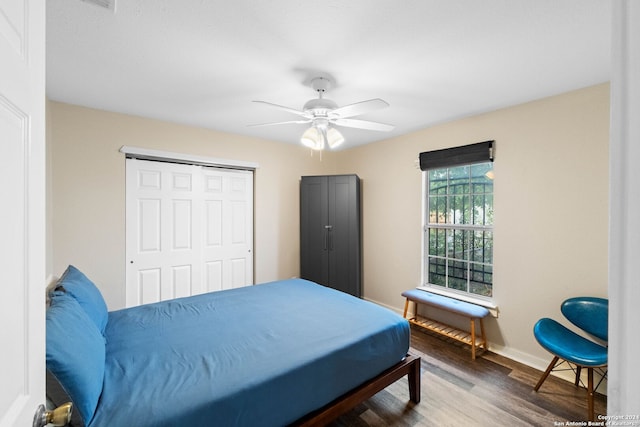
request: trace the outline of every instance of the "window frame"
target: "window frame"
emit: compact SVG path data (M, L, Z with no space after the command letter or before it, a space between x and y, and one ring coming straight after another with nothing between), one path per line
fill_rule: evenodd
M429 172L435 169L448 169L463 166L471 167L480 164L493 162L493 151L491 156L480 161L475 160L450 164L444 164L422 169L422 230L421 261L421 288L436 293L485 306L489 308L496 308L495 301L495 292L494 269L495 261L493 257L493 244L490 264L492 277L491 284L492 291L490 296L486 296L469 292L469 286L472 281L468 274L472 264L471 260L467 259L467 290L460 290L437 284L429 283L429 233L431 229L455 230L476 232L477 231L490 231L493 240L494 224L489 225L457 224L451 222L443 223L430 223L429 186ZM449 255L447 252L444 265L448 265ZM457 150L464 147L458 147L450 150ZM496 192L491 191L492 198Z

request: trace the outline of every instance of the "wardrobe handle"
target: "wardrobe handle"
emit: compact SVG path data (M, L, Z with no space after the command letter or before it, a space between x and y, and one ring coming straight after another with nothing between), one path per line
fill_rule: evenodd
M325 225L324 228L325 228L324 239L324 250L331 250L330 245L331 244L330 239L330 232L332 228L332 226L330 225Z

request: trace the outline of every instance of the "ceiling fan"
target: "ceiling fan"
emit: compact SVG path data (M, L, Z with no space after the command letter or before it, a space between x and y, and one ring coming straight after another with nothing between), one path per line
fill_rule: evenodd
M264 101L252 101L258 103L268 105L300 116L303 119L251 125L249 126L266 126L286 124L300 124L309 123L312 125L301 135L300 143L315 150L322 150L326 145L332 149L337 147L345 141L344 137L334 126L339 126L378 131L392 131L395 126L371 121L351 118L356 116L387 107L390 105L382 99L376 98L340 107L333 101L324 97L324 93L331 87L331 81L324 77L317 77L311 80L311 86L318 94L318 98L310 100L304 104L302 110L295 109Z

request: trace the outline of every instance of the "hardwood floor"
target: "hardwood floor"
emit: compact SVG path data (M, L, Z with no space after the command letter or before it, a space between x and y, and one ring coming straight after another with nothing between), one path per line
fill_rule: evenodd
M587 420L586 389L575 387L572 383L550 376L536 393L533 388L543 372L487 351L472 362L468 346L427 333L412 326L411 352L422 358L422 400L417 405L410 402L406 377L398 381L332 423L331 427L399 426L558 426L569 421L577 422ZM595 414L606 414L606 396L598 393L595 398Z

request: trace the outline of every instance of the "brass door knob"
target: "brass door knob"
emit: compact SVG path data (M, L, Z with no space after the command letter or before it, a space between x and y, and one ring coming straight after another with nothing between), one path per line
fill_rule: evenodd
M61 405L52 411L46 411L44 405L39 405L34 416L33 427L44 427L48 424L55 426L66 426L70 421L73 408L73 405L70 401Z

